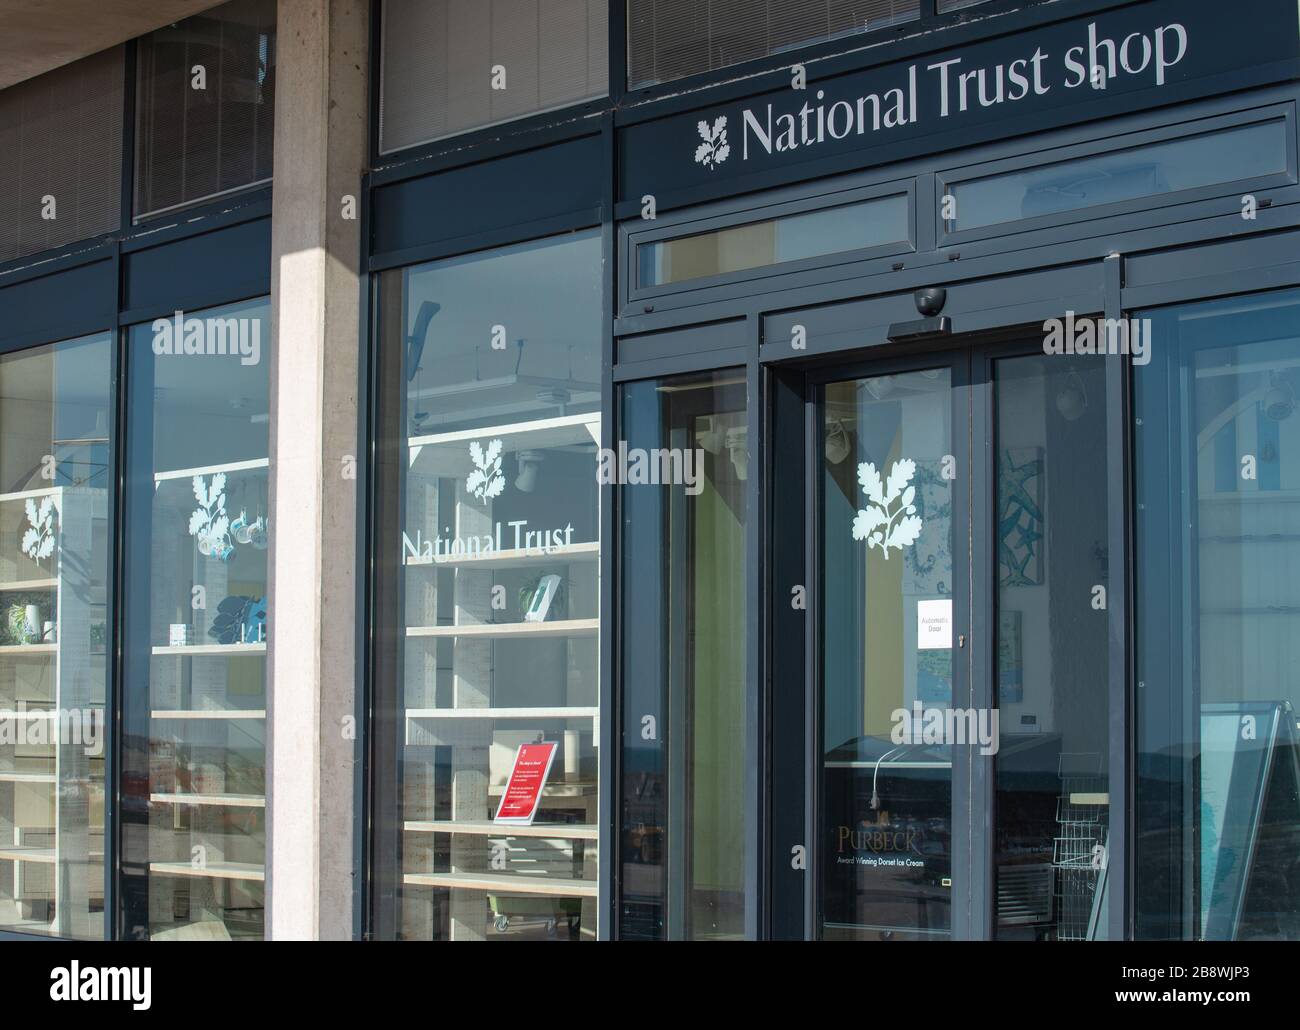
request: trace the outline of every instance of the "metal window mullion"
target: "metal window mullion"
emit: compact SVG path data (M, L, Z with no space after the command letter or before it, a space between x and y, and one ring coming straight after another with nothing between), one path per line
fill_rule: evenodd
M108 678L105 694L105 727L108 737L105 753L104 795L104 940L116 940L123 922L120 913L119 872L121 862L120 807L121 790L123 647L119 625L125 610L123 603L126 547L122 509L124 490L123 446L128 406L125 384L129 329L114 324L110 331L112 338L110 384L112 419L108 476L110 523L109 535L108 606L105 614ZM120 244L115 244L113 253L114 281L120 285L122 268ZM130 192L129 188L123 190L128 203ZM115 288L115 295L120 295L120 286Z
M745 889L744 932L746 939L759 940L765 923L764 876L767 827L764 782L767 756L762 685L764 681L763 592L766 564L763 548L765 457L767 450L763 436L760 351L762 318L751 312L747 320L750 352L746 367L746 427L748 475L745 486L744 531L745 574L745 751L744 803L745 851L743 856Z
M1106 918L1108 939L1121 941L1131 935L1130 872L1133 866L1130 842L1134 839L1130 831L1133 755L1135 736L1129 697L1133 650L1131 609L1133 598L1131 527L1133 498L1129 440L1131 363L1127 360L1106 361L1106 446L1108 566L1108 622L1109 826L1106 855L1109 902ZM1111 319L1122 318L1123 255L1111 254L1103 263L1105 317Z
M965 519L957 520L957 532L967 532L968 548L964 565L969 577L965 618L953 622L969 626L969 646L961 660L969 678L969 694L954 697L953 706L992 710L996 703L997 614L999 599L996 552L997 480L994 358L984 349L957 360L957 371L965 371L968 403L956 406L968 413L969 425L953 429L958 441L965 435L965 453L969 455L969 508ZM955 772L957 752L966 752L962 768L968 771L968 810L958 826L967 832L970 845L965 912L968 921L961 936L978 940L992 940L996 926L995 828L996 824L996 757L980 755L973 741L960 745L953 743Z

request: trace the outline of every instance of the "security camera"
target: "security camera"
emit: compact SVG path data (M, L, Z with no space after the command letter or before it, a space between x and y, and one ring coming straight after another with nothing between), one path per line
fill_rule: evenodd
M915 305L919 313L926 317L934 317L939 315L945 306L947 294L946 289L940 288L926 288L917 291L914 295Z

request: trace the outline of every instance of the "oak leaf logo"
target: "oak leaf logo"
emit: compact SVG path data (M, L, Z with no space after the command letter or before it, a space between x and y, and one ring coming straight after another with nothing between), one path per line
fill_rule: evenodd
M697 130L703 142L698 145L695 154L695 163L704 165L712 170L725 161L730 154L730 146L727 140L727 117L723 115L717 117L711 127L706 120L700 120L697 124Z
M852 535L855 540L866 540L868 548L879 547L887 561L891 547L900 551L916 542L923 527L922 519L916 513L915 499L916 491L911 483L916 471L916 463L909 458L895 462L884 483L873 462L858 464L858 482L870 502L866 508L859 510L853 522Z
M499 438L489 442L485 451L478 441L470 443L470 455L475 467L466 480L466 489L472 495L483 501L500 495L504 489L505 479L502 469L502 455L503 443Z
M49 557L53 552L55 544L53 497L48 496L42 499L38 507L34 499L27 498L25 508L29 527L24 534L21 543L21 548L24 554L38 562Z

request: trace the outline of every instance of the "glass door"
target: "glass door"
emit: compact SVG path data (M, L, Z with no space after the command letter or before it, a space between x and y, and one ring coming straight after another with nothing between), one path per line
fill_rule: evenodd
M1048 354L1032 331L1002 343L980 342L960 351L832 369L809 377L805 400L813 409L807 512L812 525L810 598L815 615L808 660L808 869L815 873L805 932L824 939L882 940L965 939L1080 940L1105 936L1109 854L1111 737L1107 431L1106 356Z
M817 390L823 439L817 483L820 635L817 663L820 734L816 767L819 900L815 930L823 939L939 939L952 935L955 885L959 799L968 792L963 753L944 737L926 730L926 711L964 707L970 680L966 641L969 575L968 492L970 467L968 373L965 360L942 358L926 364L874 368L865 374L836 373Z

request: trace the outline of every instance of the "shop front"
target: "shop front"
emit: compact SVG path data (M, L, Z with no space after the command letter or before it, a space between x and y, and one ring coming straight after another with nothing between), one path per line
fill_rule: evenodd
M622 194L614 377L620 441L702 451L703 490L644 500L634 484L619 491L621 778L616 933L624 937L786 936L860 940L963 939L1095 940L1132 937L1293 938L1298 934L1296 697L1286 669L1296 595L1284 574L1295 548L1287 498L1300 470L1286 455L1300 337L1295 236L1271 219L1295 199L1294 85L1244 88L1277 58L1222 10L1153 3L1058 21L937 54L814 78L629 126L618 142ZM718 197L664 211L664 197ZM647 717L667 730L646 740Z
M1296 108L1300 93L1300 10L1276 0L1247 20L1217 4L1146 2L1011 5L861 50L798 49L731 80L631 89L619 4L610 28L612 97L585 102L575 118L474 134L464 149L436 142L370 177L373 511L370 931L406 939L1247 939L1300 937L1300 696L1293 681L1300 482L1300 221ZM499 819L524 746L558 745L526 827Z
M368 6L235 1L0 90L0 127L27 149L0 182L13 201L0 242L0 936L170 940L352 937L420 941L759 939L918 940L1300 939L1300 191L1300 5L1291 0L881 0L788 4L755 0L383 0ZM78 115L43 135L23 127L64 107Z

